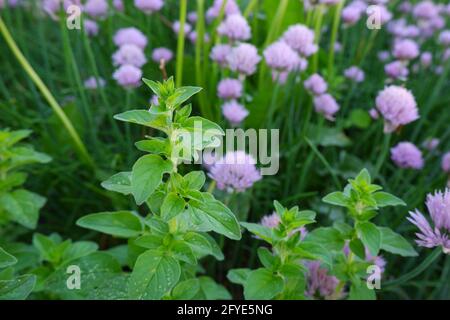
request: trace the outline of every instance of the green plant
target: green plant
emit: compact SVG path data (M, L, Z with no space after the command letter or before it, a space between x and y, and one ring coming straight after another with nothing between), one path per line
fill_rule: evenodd
M213 231L235 240L241 239L240 227L233 213L210 193L201 191L206 179L203 171L193 171L183 175L178 172L180 162L199 158L198 152L217 145L217 138L223 134L222 129L214 123L201 117L191 116L191 105L182 105L192 96L202 89L197 87L187 87L175 88L174 82L171 78L163 83L158 83L144 79L145 84L158 96L159 106L152 105L149 110L134 110L115 115L116 119L137 124L161 131L164 137L149 137L135 144L138 149L148 153L137 160L130 172L120 172L103 182L102 186L108 190L133 196L137 205L145 205L149 211L145 217L133 211L104 212L87 215L76 221L79 226L129 240L126 250L126 263L132 270L127 281L126 297L133 299L149 299L230 298L228 292L209 278L195 276L200 269L198 259L210 254L222 261L223 255L215 240L206 232Z
M28 229L35 229L39 216L39 211L44 205L46 200L41 196L24 188L23 185L27 178L27 174L22 170L23 166L35 163L46 163L50 161L50 157L42 153L35 151L32 146L20 142L32 133L28 130L11 131L7 130L0 130L0 235L1 239L0 254L0 299L25 299L34 288L36 281L36 276L29 274L20 275L21 271L19 262L15 254L9 253L11 249L17 248L20 244L10 243L23 231L15 225L17 224Z
M375 291L366 286L366 279L369 274L368 267L374 264L374 259L381 250L407 257L418 255L413 248L403 237L386 227L378 226L371 221L378 213L379 209L390 206L405 205L402 200L388 193L381 191L381 187L372 183L368 171L364 168L355 179L350 179L343 192L334 192L324 197L323 201L329 204L345 207L353 223L337 222L331 227L320 227L308 232L302 227L315 222L315 212L307 210L300 212L297 206L288 210L275 201L274 203L278 222L274 228L252 223L240 223L250 232L271 245L272 250L262 247L258 249L258 257L264 267L255 270L245 269L234 269L229 272L228 279L233 282L244 286L244 295L246 299L304 299L308 284L314 276L307 261L311 260L320 263L328 275L337 281L336 285L330 284L334 291L326 298L338 299L343 297L347 284L350 288L349 299L375 299ZM305 297L314 298L311 292Z

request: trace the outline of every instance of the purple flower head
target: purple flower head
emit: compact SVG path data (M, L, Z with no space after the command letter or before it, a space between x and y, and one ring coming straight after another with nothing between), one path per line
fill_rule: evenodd
M181 31L180 30L181 25L179 21L175 21L172 26L173 31L177 34ZM186 35L190 33L192 29L192 27L189 23L185 23L184 26L184 35Z
M387 23L388 22L392 19L392 13L384 6L377 6L377 7L379 11L380 18L380 22L382 25Z
M314 44L314 32L310 29L305 26L300 24L296 24L289 27L287 31L283 35L283 40L293 49L302 56L307 57L315 53L318 48L316 44Z
M450 152L446 152L442 158L441 166L443 171L447 173L450 173Z
M445 30L441 32L439 36L439 43L444 46L446 47L450 46L450 30Z
M415 41L409 39L405 39L403 40L398 41L394 44L393 55L394 57L400 60L410 60L414 59L419 56L420 52L419 47Z
M420 59L421 64L423 67L427 67L431 65L432 63L433 57L431 52L426 51L421 54Z
M342 44L340 42L336 41L334 45L334 51L337 52L342 52Z
M408 1L403 1L399 6L399 8L398 8L401 13L409 13L411 12L413 8L412 4Z
M242 41L250 39L251 35L251 30L249 25L246 19L242 15L238 14L233 14L229 16L221 23L217 29L219 35L228 37L231 41Z
M365 76L364 71L359 68L356 66L352 66L344 71L344 73L345 77L355 82L360 82L364 81Z
M362 14L363 11L358 7L354 5L348 5L343 9L341 14L344 24L349 25L353 25L357 23L361 18Z
M307 286L305 294L311 298L318 298L329 299L333 298L338 285L340 281L334 276L330 275L328 269L321 267L320 261L306 261L305 264L309 271L307 277ZM337 294L340 298L344 294L342 290Z
M223 0L214 0L214 2L212 6L207 10L206 15L207 21L210 22L219 16L223 4ZM235 0L227 0L225 6L224 11L226 16L234 14L239 14L240 10Z
M126 44L133 44L143 49L147 46L147 39L145 35L139 30L133 27L129 27L131 28L127 28L119 29L114 36L114 43L119 47Z
M147 14L151 14L154 12L158 11L162 8L164 4L163 0L134 0L134 5L139 9L142 11Z
M99 30L99 26L98 25L95 21L88 19L84 19L83 23L84 29L84 30L88 36L94 36L98 35Z
M196 23L198 18L197 16L197 12L196 11L192 11L188 13L187 17L188 21L192 24L195 24Z
M331 121L334 121L335 117L334 116L339 110L340 108L335 99L329 94L324 93L326 94L319 95L314 97L314 103L315 111L321 114L327 119Z
M90 89L92 90L96 89L100 87L104 87L105 85L105 80L102 78L98 78L98 82L97 84L97 79L93 76L91 76L84 81L84 85L86 89Z
M422 146L429 151L432 151L436 149L440 143L440 140L436 138L428 138L423 142Z
M267 64L269 67L278 71L289 71L294 70L297 66L299 62L299 58L297 53L289 46L283 41L279 41L272 44L264 50L263 54Z
M277 228L281 221L280 217L279 216L276 212L271 213L273 214L263 216L260 223L263 226L269 228Z
M239 73L243 75L251 75L256 72L256 65L260 62L261 58L258 54L256 47L250 44L242 43L237 46L233 47L227 58L228 65L231 70Z
M242 192L253 186L253 184L261 179L261 174L256 166L256 162L252 156L242 151L236 151L232 152L227 152L224 157L216 162L211 168L209 174L211 178L217 182L217 185L220 190L224 190Z
M210 58L214 61L216 62L224 68L227 64L227 57L230 53L232 48L230 45L224 44L218 44L213 47L210 54Z
M318 74L312 74L306 81L305 79L304 86L306 90L307 90L314 95L319 95L323 94L327 91L328 87L328 86L325 80Z
M173 56L173 54L171 50L167 48L163 47L158 47L160 48L155 48L152 53L152 60L157 63L160 63L163 59L165 63L167 63L172 60Z
M424 165L424 161L422 156L422 152L413 144L409 142L399 142L395 147L391 148L391 158L399 168L409 168L418 170L422 169Z
M399 126L405 125L418 119L419 117L417 106L415 99L411 92L402 87L392 85L387 87L379 93L376 99L376 107L383 117L385 121L385 132L388 133L395 131Z
M218 96L223 99L237 99L241 97L242 93L242 82L236 79L227 78L220 81L217 88Z
M439 191L432 194L427 195L426 205L432 221L434 225L434 229L420 211L416 210L410 212L410 216L408 220L419 228L420 232L416 234L417 238L416 243L420 246L429 248L442 246L444 253L450 254L450 241L449 237L450 233L450 190L446 189L443 193Z
M431 1L427 0L426 1L422 1L415 5L413 9L413 14L415 18L423 20L429 20L434 18L439 15L439 11L438 7Z
M159 106L159 99L157 95L152 95L151 99L150 100L150 104L155 106Z
M132 65L122 65L121 67L114 72L113 77L118 83L121 86L125 88L132 88L137 87L140 85L140 81L142 77L142 70Z
M409 74L409 71L405 63L401 61L394 61L390 63L385 65L384 70L387 76L392 79L406 79Z
M193 43L195 44L197 39L197 33L194 29L194 31L191 31L188 35L189 40ZM205 32L203 40L204 38L204 43L209 43L210 39L209 34Z
M374 108L372 108L369 110L369 114L371 118L375 120L379 119L379 115L378 111Z
M81 1L79 0L43 0L42 3L42 9L53 18L57 20L57 13L60 9L61 4L62 2L64 10L66 10L72 5L76 5L80 7L81 7Z
M249 113L247 109L236 101L237 100L230 100L232 101L225 102L222 106L222 112L225 118L233 125L237 125L241 123L248 115Z
M112 56L114 66L127 65L132 65L139 68L143 66L147 61L144 53L142 49L136 45L130 44L125 44L118 49Z
M379 51L377 55L379 60L383 62L387 61L390 57L390 53L387 51Z
M122 12L124 9L123 1L121 0L113 0L113 5L115 9Z
M105 18L108 12L108 2L105 0L87 0L83 8L86 13L92 17L97 18Z

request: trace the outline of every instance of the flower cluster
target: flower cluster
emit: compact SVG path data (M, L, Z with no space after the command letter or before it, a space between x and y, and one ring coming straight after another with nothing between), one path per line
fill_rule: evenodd
M324 79L318 74L312 74L304 83L304 88L314 95L313 100L315 111L323 115L327 119L334 122L334 115L339 111L340 107L336 101L331 95L327 93L328 86Z
M114 42L119 48L113 55L113 64L119 68L114 72L113 77L119 85L125 88L131 88L139 86L142 75L141 67L147 62L144 51L148 41L144 34L136 28L130 27L132 28L125 28L118 30L114 36Z

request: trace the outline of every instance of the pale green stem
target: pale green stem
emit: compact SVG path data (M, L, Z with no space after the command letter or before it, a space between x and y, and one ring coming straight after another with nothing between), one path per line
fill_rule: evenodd
M0 31L5 39L5 40L15 57L22 66L25 71L41 92L66 129L73 141L81 157L90 167L95 167L94 161L93 161L70 120L66 115L49 90L21 52L11 35L7 27L0 16Z
M176 67L176 86L179 87L182 85L183 67L184 54L185 34L185 26L187 10L187 0L180 0L180 11L179 13L180 17L179 21L180 25L178 36L177 48Z
M333 75L334 60L335 52L335 45L337 38L341 16L341 14L345 1L341 0L339 3L335 8L334 20L333 21L331 37L329 50L328 63L328 76L332 77Z

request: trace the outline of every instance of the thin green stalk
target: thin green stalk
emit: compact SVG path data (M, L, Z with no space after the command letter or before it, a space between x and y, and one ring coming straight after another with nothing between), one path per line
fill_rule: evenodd
M324 13L324 9L323 5L319 5L316 10L317 10L317 14L315 22L315 29L314 27L315 39L314 37L315 42L318 46L320 48L319 44L320 40L321 31ZM321 50L317 50L317 51L313 56L313 61L312 65L313 69L313 73L315 73L318 69L318 65L319 51Z
M83 161L88 165L92 167L95 167L94 161L90 156L86 148L71 122L57 102L49 90L21 52L11 35L7 27L0 16L0 31L13 54L28 75L38 88L46 99L50 106L61 121L72 139Z
M398 286L403 284L414 278L420 274L424 271L437 259L441 256L442 250L439 246L430 253L426 259L421 262L418 266L406 274L394 280L386 282L382 288L386 288Z
M258 0L250 0L245 10L244 11L244 17L246 18L254 11L257 6L258 2Z
M203 56L204 38L205 30L204 7L204 0L197 0L197 17L196 31L197 37L195 45L195 56L196 84L201 87L205 87L204 82L204 74L202 68L202 58L205 59L205 56ZM203 91L199 93L199 104L202 115L209 119L213 119L212 118L211 108L207 108L206 93L203 89Z
M311 141L306 137L304 137L305 140L310 147L314 153L324 165L331 175L335 184L335 185L339 190L343 188L342 187L339 180L336 175L334 171L326 159L322 154Z
M341 16L341 14L345 1L340 1L336 7L335 8L334 16L331 35L329 51L328 60L328 76L331 77L333 76L334 68L333 70L334 65L335 47L335 45L339 28Z
M180 19L179 18L180 26L178 36L177 46L176 69L176 86L179 87L182 85L183 69L184 52L185 36L185 27L187 11L187 0L180 0L180 9L179 13Z
M378 176L379 173L384 161L385 161L389 148L392 134L385 134L384 137L384 141L382 150L375 167L375 172L374 177Z

